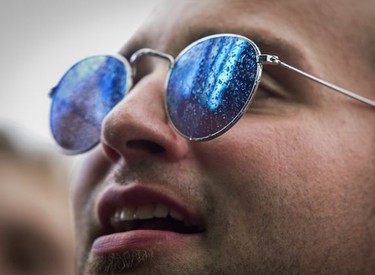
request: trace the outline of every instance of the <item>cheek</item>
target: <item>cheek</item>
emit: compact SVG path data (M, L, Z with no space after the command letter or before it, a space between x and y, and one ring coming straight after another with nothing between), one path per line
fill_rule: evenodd
M287 122L283 121L264 123L255 123L250 127L243 122L218 139L197 145L196 151L202 170L210 178L209 187L213 202L212 227L217 235L230 237L223 238L221 248L230 247L234 250L238 247L246 247L245 251L255 251L253 257L263 261L270 257L269 250L279 255L289 255L307 262L319 259L323 252L332 249L333 253L344 253L354 250L353 255L358 254L358 243L366 244L362 237L366 235L365 229L375 218L369 218L375 206L373 201L374 189L374 163L367 165L373 146L371 138L352 143L353 135L351 131L331 125L314 120L301 122L292 119ZM344 244L340 244L340 238L347 240ZM343 246L343 251L337 251Z
M370 141L367 147L363 147L363 139L361 144L356 144L351 133L342 128L338 129L328 123L322 123L318 120L302 121L291 120L285 121L254 123L249 127L245 119L223 136L215 140L199 145L198 151L200 161L204 167L202 170L207 172L214 183L213 189L220 199L247 209L276 207L273 203L282 200L294 211L320 211L335 212L344 204L344 200L349 200L355 197L352 193L361 192L360 181L364 189L369 181L362 176L368 176L374 167L368 164L369 157ZM355 181L358 189L354 190L352 186Z
M316 166L317 160L311 154L314 150L311 145L317 145L310 133L308 129L299 129L292 125L284 124L277 127L265 124L261 125L252 125L252 127L247 127L240 124L229 132L215 140L203 144L199 144L199 158L204 166L204 170L211 174L216 179L223 179L230 182L232 187L243 185L240 187L245 188L244 183L269 182L277 181L286 173L290 175L295 173L310 170L305 168Z
M83 213L84 209L88 209L88 205L91 199L95 192L93 191L98 187L98 183L100 183L107 172L110 168L110 164L106 158L102 155L101 148L97 148L87 156L82 162L77 172L73 181L72 193L74 210L76 217L76 221L84 220L86 219L81 219L83 215L87 215L87 213Z

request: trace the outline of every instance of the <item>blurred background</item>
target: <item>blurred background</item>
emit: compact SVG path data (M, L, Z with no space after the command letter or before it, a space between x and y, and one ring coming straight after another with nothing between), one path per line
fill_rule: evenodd
M63 0L35 0L31 1L19 0L0 0L0 47L1 51L0 68L0 126L8 125L17 126L48 143L52 143L48 125L49 99L47 95L50 89L54 86L65 71L74 63L84 57L95 54L114 53L118 51L140 24L151 10L156 1L149 0L113 0L109 1L87 0L79 1Z
M0 274L72 274L73 250L74 245L69 200L69 183L78 159L59 155L50 133L48 120L50 103L48 93L51 88L56 85L63 73L74 63L80 59L91 55L117 52L151 11L155 1L149 0L113 0L109 1L85 0L81 1L61 0L0 0L0 7L0 155Z

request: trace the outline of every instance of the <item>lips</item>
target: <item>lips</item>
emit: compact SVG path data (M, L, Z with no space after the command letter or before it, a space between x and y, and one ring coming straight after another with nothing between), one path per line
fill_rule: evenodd
M104 235L95 241L93 247L93 253L100 254L156 246L163 246L177 242L183 242L204 232L204 224L199 214L176 199L150 187L138 185L129 186L113 185L105 191L98 201L97 212L100 223L104 231Z

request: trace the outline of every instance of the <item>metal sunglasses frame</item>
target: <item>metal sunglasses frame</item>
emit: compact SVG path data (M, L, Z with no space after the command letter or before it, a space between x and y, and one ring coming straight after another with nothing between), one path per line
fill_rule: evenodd
M243 115L246 111L256 93L256 91L261 80L263 65L278 65L294 72L306 78L322 85L332 90L342 94L360 102L375 108L375 101L357 94L357 93L350 91L314 76L288 64L280 60L277 55L267 54L261 54L261 53L258 47L253 41L246 37L240 35L228 33L224 33L220 34L210 35L197 40L189 45L175 58L172 56L163 52L148 48L142 48L133 53L130 57L129 61L120 54L108 55L116 58L125 64L126 68L131 70L131 74L128 75L128 82L125 94L132 88L132 79L136 73L136 68L135 64L138 59L144 56L150 56L160 58L166 60L169 64L169 73L166 80L165 89L167 88L169 78L173 69L174 65L179 59L182 56L190 49L199 43L213 38L222 37L235 37L246 40L254 49L257 54L257 58L256 62L258 63L257 73L254 84L252 94L242 109L234 119L224 127L217 132L201 138L195 138L189 137L180 132L175 126L174 128L179 134L190 140L197 141L204 141L212 139L222 134L231 128ZM50 96L52 97L54 93L54 89L51 89ZM74 152L64 152L70 154L74 154ZM167 102L165 102L165 107L167 110ZM170 119L168 111L167 112L168 118Z
M204 37L190 44L174 59L171 55L149 48L143 48L138 50L132 54L129 61L133 69L133 74L135 74L135 70L133 65L141 56L152 56L164 59L169 62L169 72L165 86L165 90L167 87L169 78L173 69L174 64L178 61L181 56L194 46L206 40L219 37L235 37L247 41L254 49L257 54L257 58L256 62L258 63L257 73L253 90L250 94L252 94L242 109L234 119L224 127L217 132L204 137L194 138L187 136L182 133L174 126L175 130L181 135L190 140L199 141L204 141L212 139L222 134L231 128L243 115L246 111L256 93L256 91L261 80L263 65L278 65L294 72L308 79L318 83L328 88L365 104L375 107L375 101L343 88L321 79L315 76L305 72L282 61L281 61L277 55L267 54L261 54L261 53L258 47L253 41L246 37L240 35L228 33L224 33L222 34L217 34ZM165 102L165 107L167 110L167 102ZM168 110L167 113L169 119L170 119Z
M371 106L375 108L375 101L357 94L357 93L348 90L338 86L305 72L282 61L281 61L277 55L267 54L259 54L257 62L261 64L279 65L283 67L293 71L305 77L329 88L335 91L350 97L356 100ZM215 37L228 36L233 36L244 39L250 41L253 46L260 52L258 48L255 43L246 37L239 35L227 33L222 34L212 35L203 38L196 41L191 44L180 53L179 56L175 59L170 55L159 51L148 48L143 48L138 50L132 55L130 59L130 63L133 64L138 58L142 56L147 55L153 56L165 59L169 62L169 68L172 69L175 62L182 54L192 47L201 42Z

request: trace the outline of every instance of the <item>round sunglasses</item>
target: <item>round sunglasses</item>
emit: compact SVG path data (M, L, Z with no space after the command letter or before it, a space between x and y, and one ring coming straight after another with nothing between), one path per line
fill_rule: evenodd
M78 62L67 71L57 85L49 92L52 99L50 115L50 125L53 137L66 154L78 154L88 151L99 143L102 123L107 114L124 98L132 86L132 66L140 56L149 55L165 59L169 62L170 68L165 87L165 97L166 113L177 132L187 139L195 141L205 141L216 137L227 131L242 117L255 94L261 77L263 64L279 65L343 94L375 107L375 101L368 99L306 73L283 62L275 55L262 54L256 44L248 38L234 34L220 34L203 37L185 48L175 59L170 55L151 49L140 49L132 55L129 61L120 55L102 55L89 57Z

